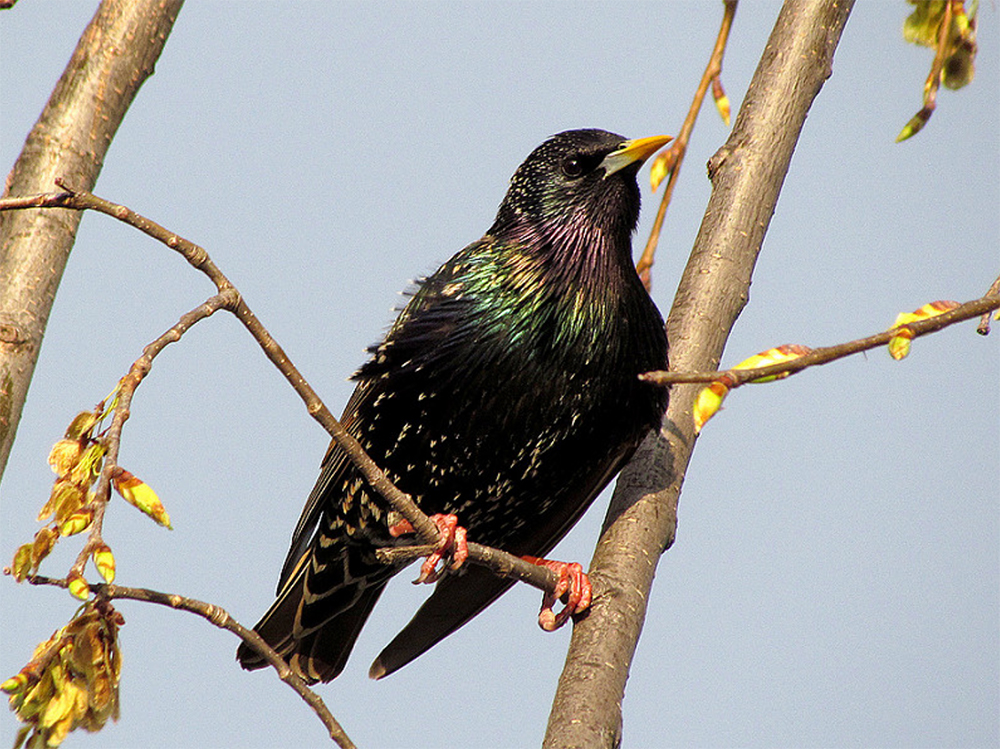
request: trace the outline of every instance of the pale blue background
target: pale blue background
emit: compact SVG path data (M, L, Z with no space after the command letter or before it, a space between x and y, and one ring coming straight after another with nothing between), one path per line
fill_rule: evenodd
M205 246L337 414L352 390L346 379L387 326L409 280L430 270L487 229L514 168L546 135L572 127L603 127L631 136L677 132L716 34L721 3L189 3L108 154L97 190ZM683 490L677 543L662 560L624 703L625 746L998 746L999 688L998 331L983 340L968 323L919 342L903 364L879 350L734 396L701 438ZM806 124L755 274L751 298L727 347L726 364L782 342L829 345L886 328L897 314L941 297L965 301L982 294L1000 269L997 8L983 2L977 79L963 92L941 91L938 111L922 134L899 146L892 139L918 107L932 53L901 42L904 2L862 2L847 25L833 71ZM161 355L135 400L120 460L159 491L177 528L169 534L117 501L104 528L118 559L119 581L213 600L250 626L269 603L291 531L326 446L326 437L235 321L220 314ZM409 585L406 574L384 595L343 676L319 691L360 747L530 746L539 744L570 633L543 634L536 625L538 591L519 587L465 629L383 683L367 680L367 665L429 592ZM58 296L2 492L0 559L30 538L52 478L44 458L73 415L103 397L150 340L213 292L209 283L164 247L104 216L87 215ZM122 721L98 736L73 735L67 747L327 746L322 727L305 705L270 673L244 674L233 661L236 640L193 616L124 601ZM23 2L0 15L2 67L0 165L8 171L97 2ZM710 190L703 166L728 133L711 107L703 112L669 217L655 272L654 298L666 313ZM12 675L76 606L67 593L1 582L0 676ZM739 8L723 78L736 112L776 15L777 4L757 2ZM554 556L589 561L606 501L601 499ZM62 575L79 546L71 540L42 570ZM11 741L17 724L0 714L0 744ZM655 209L646 185L642 243Z

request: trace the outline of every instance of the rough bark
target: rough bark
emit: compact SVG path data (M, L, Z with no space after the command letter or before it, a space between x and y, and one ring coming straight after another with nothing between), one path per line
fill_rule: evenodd
M728 141L709 163L713 192L667 322L671 368L686 371L716 370L732 326L746 302L752 272L807 112L831 70L833 55L852 6L851 0L787 0L772 32ZM544 745L546 749L577 747L618 747L622 734L621 703L631 661L641 630L657 562L675 538L678 497L695 442L690 408L700 385L675 385L660 433L646 441L620 477L590 569L596 599L588 615L575 625L568 655L554 701Z
M104 0L84 33L5 183L4 197L20 196L57 190L54 180L61 176L76 188L91 190L96 182L108 148L126 112L143 82L150 76L184 0ZM82 214L77 211L35 209L0 213L0 476L6 466L53 302Z

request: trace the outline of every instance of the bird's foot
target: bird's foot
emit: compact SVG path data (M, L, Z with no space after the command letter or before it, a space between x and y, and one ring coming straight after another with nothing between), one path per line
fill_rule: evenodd
M544 595L539 618L539 625L543 630L551 632L559 628L572 616L589 608L592 598L592 589L590 581L579 563L566 563L529 556L522 556L524 560L536 565L546 567L560 576L555 591ZM557 613L552 610L557 600L563 600L564 608Z
M414 583L434 583L439 579L445 568L457 570L468 558L467 530L458 524L457 516L450 514L434 514L429 517L438 527L440 534L439 547L427 557L421 566L420 574ZM403 520L389 527L389 533L393 538L415 532L409 521ZM438 570L438 566L447 557L451 559Z

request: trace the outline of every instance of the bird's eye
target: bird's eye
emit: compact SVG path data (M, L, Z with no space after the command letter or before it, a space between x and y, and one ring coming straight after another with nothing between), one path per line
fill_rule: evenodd
M564 160L563 161L561 166L563 174L567 177L572 178L580 177L584 171L584 167L580 159L573 157L569 157Z

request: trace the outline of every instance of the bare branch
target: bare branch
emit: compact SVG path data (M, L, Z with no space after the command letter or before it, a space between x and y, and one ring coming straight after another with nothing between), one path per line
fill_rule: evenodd
M71 175L80 185L91 189L99 175L109 146L129 106L154 67L182 5L182 0L104 0L80 39L73 54L6 181L4 197L29 194L48 189L57 175ZM81 214L31 211L16 215L0 215L0 378L5 384L4 407L0 416L0 475L6 465L39 351L54 297L75 237Z
M984 312L977 327L977 333L985 336L989 334L990 330L990 312ZM991 285L985 296L988 296L1000 294L1000 276L998 276Z
M255 632L241 625L222 607L195 599L143 588L136 588L104 583L91 585L96 597L106 599L126 599L151 603L195 614L207 620L215 626L233 633L260 655L277 671L279 678L291 687L313 710L327 728L331 738L343 749L355 749L355 746L331 713L320 696L289 668L286 662ZM50 585L63 588L69 587L67 580L35 575L27 578L32 585Z
M636 270L648 291L651 287L651 274L654 258L666 212L687 150L687 146L703 101L710 85L717 81L722 69L722 62L737 4L736 0L725 0L723 17L715 45L682 127L670 149L672 160L666 185L647 243L636 265Z
M528 562L521 558L499 549L469 542L468 547L469 556L468 560L492 570L496 575L521 581L546 593L554 592L557 582L555 573L548 568ZM382 548L376 551L376 557L382 562L388 564L402 564L428 555L439 547L435 544L429 545L425 544Z
M85 191L73 191L64 180L56 179L57 184L65 191L15 199L0 199L0 212L41 207L55 209L96 210L136 228L181 254L190 264L207 275L221 293L183 317L181 321L148 346L123 381L123 392L109 433L115 444L114 453L110 449L105 470L109 479L113 477L121 426L127 418L132 393L148 372L153 358L168 344L177 340L191 325L220 308L228 309L239 319L304 402L310 414L340 446L377 492L415 528L419 542L438 547L439 529L417 506L410 497L395 486L333 415L273 338L259 321L231 282L214 263L203 248L124 206L113 203ZM559 582L555 573L502 551L477 544L469 544L469 559L492 569L499 575L518 579L546 592L553 592ZM108 496L108 485L103 475L97 490L98 496ZM82 551L79 560L86 561L86 554Z
M809 353L790 361L749 369L734 369L706 372L658 371L641 374L640 379L659 385L666 385L678 383L710 383L724 378L728 387L732 389L757 379L784 374L793 374L807 368L828 363L855 354L885 345L902 330L909 330L914 338L927 335L959 322L982 315L989 316L990 312L1000 308L1000 296L994 294L970 301L945 313L923 320L906 324L859 339L832 346L814 349Z

